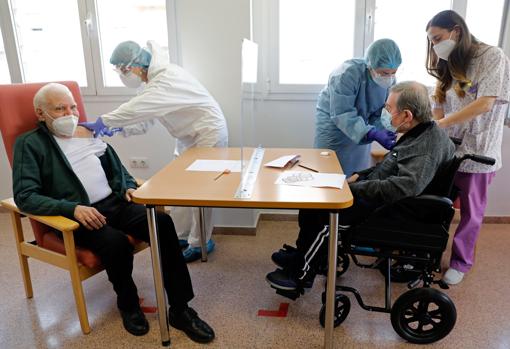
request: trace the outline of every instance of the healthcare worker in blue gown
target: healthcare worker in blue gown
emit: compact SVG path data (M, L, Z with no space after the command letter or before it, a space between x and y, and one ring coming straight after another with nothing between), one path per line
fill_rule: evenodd
M316 108L316 122L314 146L318 148L326 148L334 150L347 177L355 172L368 168L370 163L370 143L376 141L389 150L395 145L396 134L385 129L380 122L381 111L385 104L389 89L395 82L395 74L401 63L401 56L400 51L396 43L389 39L381 39L374 42L369 46L364 59L349 59L331 73L327 84L320 93Z

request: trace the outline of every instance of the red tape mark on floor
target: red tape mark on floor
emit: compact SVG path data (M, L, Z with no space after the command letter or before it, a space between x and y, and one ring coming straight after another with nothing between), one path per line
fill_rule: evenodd
M258 312L258 316L275 317L286 317L288 312L289 303L281 303L278 310L259 310Z
M157 311L157 307L149 306L142 306L144 300L145 299L140 297L139 299L139 303L141 307L140 306L141 310L145 313L156 313Z

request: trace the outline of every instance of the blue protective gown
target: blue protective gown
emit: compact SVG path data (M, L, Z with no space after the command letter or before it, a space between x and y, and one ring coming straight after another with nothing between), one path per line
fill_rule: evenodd
M319 96L316 108L316 122L314 146L318 148L327 148L335 151L345 174L349 176L354 172L368 168L370 163L370 143L366 141L366 133L372 128L382 129L383 127L380 122L380 115L388 95L388 89L379 86L372 79L364 59L352 59L346 61L330 74L328 84L324 87Z

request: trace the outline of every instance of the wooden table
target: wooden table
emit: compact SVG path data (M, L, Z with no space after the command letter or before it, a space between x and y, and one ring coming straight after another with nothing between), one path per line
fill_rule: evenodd
M233 160L241 160L241 148L191 148L157 173L133 193L133 202L146 205L149 225L152 261L162 343L165 347L170 344L166 310L166 304L162 279L155 211L156 206L226 207L231 208L296 209L306 208L325 209L330 211L330 230L326 300L325 348L333 348L333 330L338 234L338 210L352 206L353 198L346 182L343 189L302 187L273 184L281 173L281 169L264 167L263 164L284 155L297 154L301 155L300 163L324 173L343 173L334 151L323 149L266 148L263 161L250 199L238 199L234 197L240 182L240 173L225 174L215 181L218 172L185 171L196 159ZM244 156L248 161L253 151L253 148L244 148ZM329 156L321 156L320 151L329 151ZM295 166L291 170L307 171L308 170Z

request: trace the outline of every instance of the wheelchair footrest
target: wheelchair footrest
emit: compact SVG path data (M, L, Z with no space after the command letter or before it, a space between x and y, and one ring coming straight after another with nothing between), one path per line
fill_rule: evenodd
M284 290L273 287L276 291L276 293L280 295L290 299L294 301L295 300L300 297L301 294L304 294L304 290L303 289L289 290Z

